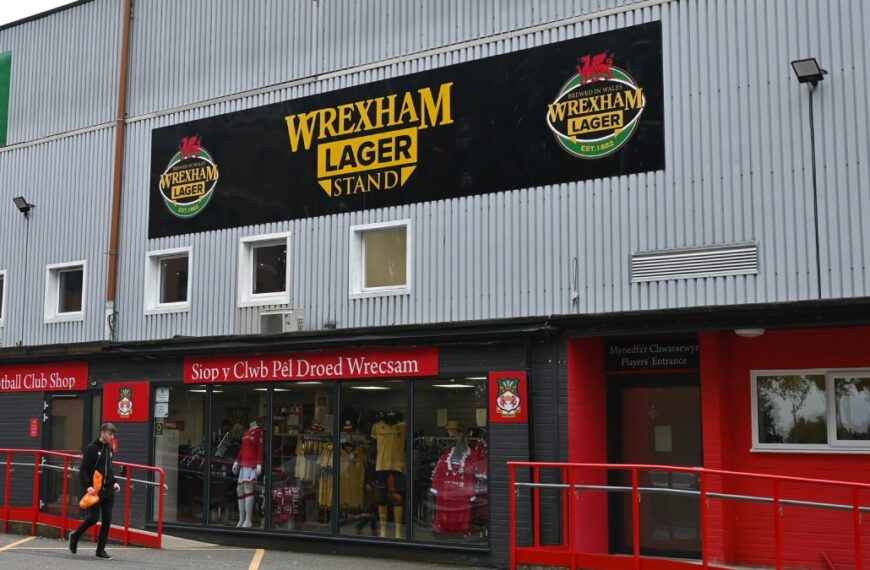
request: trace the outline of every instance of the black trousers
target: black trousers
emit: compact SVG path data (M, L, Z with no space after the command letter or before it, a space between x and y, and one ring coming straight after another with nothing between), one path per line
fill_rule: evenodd
M87 517L73 534L74 534L77 540L91 527L97 523L102 518L102 524L98 539L96 552L101 552L105 550L111 524L113 506L115 498L115 493L110 493L100 498L100 502L89 509Z

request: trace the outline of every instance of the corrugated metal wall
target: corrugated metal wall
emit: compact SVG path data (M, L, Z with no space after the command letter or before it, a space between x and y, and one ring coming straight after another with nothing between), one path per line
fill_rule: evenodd
M0 215L0 269L6 269L6 307L5 324L0 330L1 346L12 346L21 339L24 345L58 344L99 340L104 337L103 320L106 285L106 255L109 225L108 205L111 189L114 129L103 129L40 144L0 152L0 171L2 178L3 197ZM46 265L81 260L86 262L86 279L84 297L84 321L44 324ZM11 198L21 195L34 205L28 221L14 206Z
M7 144L12 145L109 122L116 114L121 15L123 3L116 0L96 0L0 31L0 52L11 51L13 55Z
M667 2L479 2L442 1L369 3L332 0L293 3L217 1L207 4L152 0L137 0L134 14L129 129L125 167L121 249L120 340L256 332L259 309L235 309L238 237L288 230L293 232L293 306L305 308L308 327L320 328L326 320L348 327L516 317L818 299L806 87L795 81L788 61L814 55L831 72L815 93L822 298L870 295L870 229L863 222L870 214L870 196L866 191L870 121L863 98L870 75L862 31L870 25L870 11L858 0L683 0ZM656 20L663 21L666 110L666 169L659 172L217 232L147 241L146 220L151 129L163 126ZM347 281L349 226L404 218L414 222L413 294L406 296L349 300ZM632 252L752 241L759 241L761 274L629 284L629 257ZM143 291L145 251L183 245L194 246L192 310L187 314L144 316ZM118 15L115 3L96 1L69 11L100 9ZM68 342L78 339L33 331L34 342ZM485 36L530 26L539 27L486 40ZM605 17L578 17L604 9ZM240 99L230 95L258 89Z

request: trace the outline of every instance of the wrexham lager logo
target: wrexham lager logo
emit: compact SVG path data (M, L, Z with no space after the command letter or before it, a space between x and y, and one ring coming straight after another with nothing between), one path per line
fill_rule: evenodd
M519 386L520 380L516 378L497 379L498 389L498 393L496 399L496 405L499 413L504 417L513 417L520 413L522 404L519 394Z
M285 117L292 153L316 146L316 181L329 198L357 195L361 196L374 191L388 191L403 187L414 171L418 162L418 135L420 131L453 123L451 111L452 82L442 84L434 91L429 87L290 115Z
M636 131L646 104L643 90L626 71L614 66L612 56L606 53L582 56L575 72L560 89L554 101L548 106L547 123L562 148L572 155L584 159L599 159L614 153L627 143Z
M198 135L181 139L178 152L173 155L159 181L159 189L167 207L172 214L180 218L190 218L201 212L209 202L218 179L218 168L209 152L201 146L201 140Z
M133 387L124 387L119 390L118 413L120 417L127 418L133 413Z

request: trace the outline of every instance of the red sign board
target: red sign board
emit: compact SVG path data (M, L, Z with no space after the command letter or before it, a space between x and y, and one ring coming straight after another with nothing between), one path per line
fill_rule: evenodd
M249 356L225 356L194 358L186 358L184 362L184 382L201 384L237 382L317 380L332 380L362 378L388 378L422 376L437 376L439 372L438 354L437 347L397 349L378 348L276 354Z
M103 421L112 423L125 422L146 422L149 418L150 405L149 382L145 381L123 382L107 383L103 385Z
M39 433L39 425L40 421L39 418L31 418L30 421L29 432L30 438L34 438L38 437Z
M0 365L0 393L17 392L36 392L49 391L53 392L76 391L87 391L88 377L88 366L86 362L64 362L62 363L11 365Z
M493 423L528 423L528 402L527 376L525 371L509 371L507 372L490 372L489 376L490 388L490 410L489 421Z

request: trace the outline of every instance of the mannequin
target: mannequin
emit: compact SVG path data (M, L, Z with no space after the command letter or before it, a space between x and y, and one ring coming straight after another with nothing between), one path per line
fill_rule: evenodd
M393 506L393 520L395 527L395 538L404 538L404 499L403 495L405 462L405 441L407 424L402 419L400 413L393 411L378 412L378 420L372 427L371 437L375 439L377 448L376 465L376 473L378 485L381 493L381 504L378 508L380 523L380 537L388 537L387 524L389 513L389 507Z
M237 490L239 513L239 520L237 527L252 528L253 512L255 497L255 481L262 473L262 466L264 454L264 438L262 430L256 421L251 421L248 428L244 433L241 439L241 449L233 465L232 470L234 474L238 474Z

